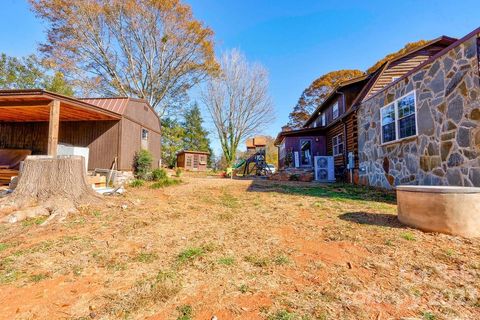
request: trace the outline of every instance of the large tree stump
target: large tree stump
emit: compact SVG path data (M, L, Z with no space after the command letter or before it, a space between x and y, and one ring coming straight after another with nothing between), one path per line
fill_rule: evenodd
M64 220L68 214L77 212L78 206L93 204L102 198L87 184L84 160L82 156L60 156L56 157L42 156L29 156L25 161L14 192L0 201L0 219L4 222L14 223L29 218L41 216L49 216L45 223L55 220Z

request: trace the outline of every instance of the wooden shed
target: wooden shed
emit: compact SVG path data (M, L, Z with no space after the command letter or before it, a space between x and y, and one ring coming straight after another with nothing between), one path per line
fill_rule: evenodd
M207 167L207 163L209 152L195 151L184 150L177 154L177 167L182 168L188 171L206 171Z
M62 144L79 147L85 147L89 149L88 169L92 170L96 168L110 168L116 157L118 170L129 171L133 169L134 154L141 149L147 149L152 153L154 160L154 167L159 167L161 155L160 134L161 129L160 120L153 109L146 101L124 97L118 98L96 98L76 99L42 90L0 90L0 150L27 150L34 155L56 155L58 150L58 144Z

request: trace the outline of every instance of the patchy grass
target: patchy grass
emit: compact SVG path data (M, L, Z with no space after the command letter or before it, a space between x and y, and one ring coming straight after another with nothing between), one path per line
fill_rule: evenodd
M41 217L31 218L27 219L22 221L22 225L26 227L37 225L40 225L47 220L48 217L44 216L39 216Z
M142 252L136 256L134 260L141 263L151 263L158 259L158 255L156 253Z
M235 264L235 259L232 257L223 257L218 260L218 262L219 264L227 266L230 266Z
M321 185L296 182L255 181L223 179L185 172L180 183L174 188L150 189L155 182L146 182L144 187L130 189L121 197L114 197L71 216L64 223L42 227L0 224L0 294L3 302L1 319L30 319L34 310L36 318L107 319L209 319L215 314L220 319L293 319L297 320L354 319L409 319L480 319L480 239L470 239L422 232L402 225L396 217L395 197L392 193L340 184Z
M197 247L191 247L182 251L178 254L177 259L180 263L184 263L193 260L198 257L200 257L205 254L205 250L203 248Z
M170 186L177 185L181 183L181 180L175 179L166 178L166 179L161 180L151 184L150 188L154 189L158 189Z
M129 186L133 188L136 188L144 186L145 182L144 180L140 179L135 179L130 182Z
M184 305L177 307L177 310L179 314L179 315L177 318L177 320L190 320L192 319L193 311L192 307L189 305Z
M408 232L405 232L400 235L403 239L410 241L415 241L416 239L414 235L412 233Z

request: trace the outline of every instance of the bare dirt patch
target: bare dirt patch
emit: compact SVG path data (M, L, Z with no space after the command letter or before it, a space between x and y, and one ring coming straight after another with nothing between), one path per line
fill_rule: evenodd
M427 319L480 319L480 240L425 233L402 226L395 218L396 208L393 195L368 189L337 185L324 186L307 184L223 179L189 176L180 185L154 190L146 186L129 189L126 196L108 201L104 206L87 208L69 218L62 224L40 226L41 221L27 220L16 225L0 225L0 319L209 319L214 314L220 319L389 319L404 318Z

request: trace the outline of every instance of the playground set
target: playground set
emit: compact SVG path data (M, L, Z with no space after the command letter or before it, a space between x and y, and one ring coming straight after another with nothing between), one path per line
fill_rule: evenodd
M265 137L258 136L246 140L247 154L246 159L241 159L234 165L233 170L235 175L241 174L243 176L249 176L253 175L258 176L266 176L272 173L270 169L267 165L266 158L266 149L267 141Z

